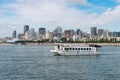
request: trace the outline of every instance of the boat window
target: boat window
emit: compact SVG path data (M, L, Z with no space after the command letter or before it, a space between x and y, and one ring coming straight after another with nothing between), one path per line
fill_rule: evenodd
M86 50L86 48L83 49Z
M75 48L76 50L78 49L76 48Z
M89 50L89 48L86 49Z
M80 48L77 49L80 50Z
M74 51L74 48L73 49Z
M65 49L66 51L66 48Z
M70 50L72 49L71 47Z
M60 45L58 45L58 50L60 47Z
M88 49L91 50L91 48Z
M83 48L80 49L83 50Z
M69 50L69 48L66 49Z

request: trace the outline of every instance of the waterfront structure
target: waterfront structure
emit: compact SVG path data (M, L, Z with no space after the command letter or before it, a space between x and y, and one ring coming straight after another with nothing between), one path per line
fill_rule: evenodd
M24 28L24 35L25 37L25 33L29 30L29 25L25 25Z
M72 45L66 44L68 45L62 44L57 44L59 45L55 46L55 48L49 51L55 54L53 55L96 55L100 54L100 49L98 48L102 46L94 45L80 45L82 46L78 45Z
M96 37L97 35L97 27L91 27L91 37Z
M104 30L102 29L98 29L98 36L101 37L103 33Z
M76 34L75 33L73 29L69 30L65 30L64 32L64 36L67 38L74 38L72 37Z
M12 36L12 38L17 38L17 34L16 30L14 30Z

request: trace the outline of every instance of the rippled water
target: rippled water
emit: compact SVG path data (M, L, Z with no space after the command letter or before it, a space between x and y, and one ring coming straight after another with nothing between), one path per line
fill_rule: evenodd
M48 51L54 46L34 46L16 45L10 45L8 46L0 46L0 80L120 80L120 47L116 47L112 46L102 47L102 54L98 56L54 56Z

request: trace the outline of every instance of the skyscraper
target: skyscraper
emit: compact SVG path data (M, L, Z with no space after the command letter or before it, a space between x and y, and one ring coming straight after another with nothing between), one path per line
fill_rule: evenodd
M55 31L58 33L62 33L62 29L59 25L58 27L56 27Z
M73 37L75 32L74 31L73 29L69 30L65 30L64 33L65 37L68 38L72 38Z
M91 37L93 37L97 36L97 27L91 27Z
M41 35L45 35L46 29L44 28L39 28L39 34Z
M35 39L36 37L36 33L34 28L31 28L30 33L30 35L31 39Z
M24 28L24 35L25 37L25 33L29 30L29 25L25 25Z
M16 30L14 30L12 36L12 38L16 38L17 37L17 33Z
M98 29L98 35L99 37L102 36L104 30L102 29Z
M61 38L62 33L62 29L59 25L58 28L57 26L53 32L55 34L52 36L57 37Z
M80 37L81 39L82 35L82 31L79 29L76 30L76 35Z

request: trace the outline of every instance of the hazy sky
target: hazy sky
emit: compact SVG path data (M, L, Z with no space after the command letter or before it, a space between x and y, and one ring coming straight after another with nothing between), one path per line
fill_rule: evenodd
M99 28L107 29L111 31L120 31L120 0L0 0L0 37L11 36L13 30L17 30L17 32L23 32L23 26L26 24L30 25L31 28L35 28L36 30L36 32L39 27L44 27L51 31L55 28L55 27L60 26L64 29L75 29L79 28L83 30L84 31L89 31L90 27L95 26L96 26Z

